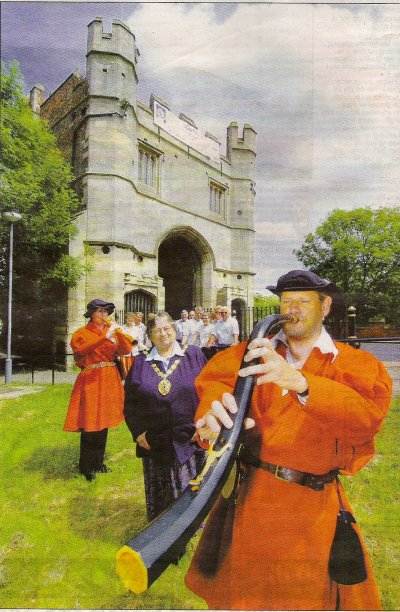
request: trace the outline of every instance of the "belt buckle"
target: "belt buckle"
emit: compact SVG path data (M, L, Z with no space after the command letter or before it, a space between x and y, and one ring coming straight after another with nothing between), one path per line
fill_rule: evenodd
M281 481L287 480L284 477L280 476L279 471L281 470L282 466L276 465L274 473L274 477L279 480L283 480Z

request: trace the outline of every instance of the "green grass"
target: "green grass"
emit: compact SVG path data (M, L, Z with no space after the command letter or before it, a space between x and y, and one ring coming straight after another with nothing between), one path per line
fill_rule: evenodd
M0 549L0 608L192 609L205 608L204 602L184 587L183 579L194 544L190 544L188 552L177 567L171 566L148 592L140 596L127 593L115 573L115 554L119 547L140 530L146 524L141 464L134 456L134 447L129 433L124 425L108 433L107 462L113 471L108 474L100 474L94 482L88 484L76 471L79 449L79 434L63 433L62 428L71 387L67 385L46 386L42 392L10 400L0 400L0 494L1 504ZM378 439L378 453L370 465L354 478L345 483L358 521L366 535L383 597L384 610L398 609L400 603L398 535L399 529L399 506L395 496L399 489L399 466L397 449L400 403L397 399Z
M400 397L396 397L382 429L376 439L376 454L369 464L354 477L348 479L342 478L350 499L357 521L363 530L373 561L374 570L381 592L383 608L387 610L400 610L400 584L398 578L400 574L400 549L399 545L400 523L400 460L399 451L400 429Z
M71 385L56 385L36 394L0 402L0 463L2 470L0 477L1 520L0 533L0 608L91 608L110 609L151 608L188 609L205 608L204 603L184 587L183 577L188 561L188 553L181 561L178 568L172 565L147 593L139 597L127 592L115 572L115 552L146 524L141 462L136 459L131 437L124 424L108 433L107 462L112 469L112 473L100 475L90 484L77 474L76 468L79 451L79 434L65 433L62 428Z

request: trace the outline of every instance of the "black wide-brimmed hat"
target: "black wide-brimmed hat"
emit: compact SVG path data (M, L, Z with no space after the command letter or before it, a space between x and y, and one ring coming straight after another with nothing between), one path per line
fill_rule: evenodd
M266 288L275 294L279 294L284 291L319 291L329 293L338 293L339 290L335 284L327 279L323 279L313 272L304 270L292 270L279 278L277 282L276 286L267 286Z
M110 314L114 311L115 307L114 303L108 302L97 298L90 301L87 305L87 310L84 315L86 317L90 317L93 312L98 308L104 308L107 310L108 314Z

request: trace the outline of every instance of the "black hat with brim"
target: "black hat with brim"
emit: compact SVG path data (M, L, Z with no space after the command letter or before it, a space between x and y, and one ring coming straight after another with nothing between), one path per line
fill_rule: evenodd
M339 291L338 287L332 282L326 279L321 278L316 274L310 271L302 270L292 270L278 279L276 286L267 286L266 288L273 293L278 295L284 291L317 291L329 293L338 293Z
M103 308L107 310L108 314L112 314L115 309L115 307L114 303L104 301L104 300L99 299L95 299L93 300L87 304L87 310L84 315L86 318L90 317L93 312L97 309L99 308Z

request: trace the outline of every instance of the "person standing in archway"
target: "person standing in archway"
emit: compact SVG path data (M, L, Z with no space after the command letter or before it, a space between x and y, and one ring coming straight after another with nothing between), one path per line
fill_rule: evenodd
M189 323L188 312L185 308L181 312L181 318L175 322L176 339L178 343L182 345L184 341L188 336L188 325Z

